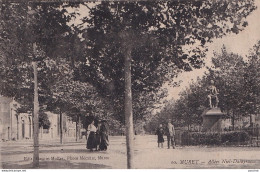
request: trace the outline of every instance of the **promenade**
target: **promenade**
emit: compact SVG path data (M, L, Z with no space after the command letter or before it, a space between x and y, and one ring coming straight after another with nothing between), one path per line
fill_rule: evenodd
M259 157L260 151L260 147L209 147L191 146L183 147L179 146L175 149L167 149L166 141L164 144L164 148L157 148L156 136L142 136L138 135L135 139L135 160L135 168L179 168L177 169L186 168L242 168L251 169L260 168L260 162ZM86 169L101 168L126 169L126 153L125 136L110 136L110 145L108 151L104 152L91 152L86 149L85 140L81 140L78 142L66 140L62 146L58 140L52 141L40 141L40 168L44 168L55 169L59 168ZM32 168L33 146L32 141L17 142L11 141L9 142L1 142L1 168L8 169L25 169Z

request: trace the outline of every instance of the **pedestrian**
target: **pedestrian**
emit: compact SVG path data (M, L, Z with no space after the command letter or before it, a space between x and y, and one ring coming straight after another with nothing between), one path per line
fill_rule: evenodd
M104 120L102 120L100 128L100 138L101 138L99 147L102 152L103 150L106 151L109 144L108 135L108 128L106 124L106 121Z
M162 124L160 124L158 129L157 129L156 133L158 137L157 143L158 141L158 146L160 149L160 144L162 149L163 148L164 138L163 139L164 132Z
M171 122L171 119L169 119L168 122L166 129L167 142L168 148L169 150L170 148L170 143L174 150L175 148L175 137L174 139L175 135L175 131L174 126Z
M100 147L101 138L101 134L100 130L101 126L101 120L98 120L97 126L96 137L96 149L97 151L100 150L99 145Z
M97 130L94 124L94 120L92 120L91 124L88 125L87 132L87 149L90 149L90 151L93 151L94 148L96 148L96 130Z

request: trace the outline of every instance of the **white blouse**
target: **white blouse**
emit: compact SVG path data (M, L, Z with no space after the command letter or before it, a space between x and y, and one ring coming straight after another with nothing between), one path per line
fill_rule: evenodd
M87 130L91 132L92 130L92 132L96 132L97 129L96 128L93 124L91 124L89 125Z

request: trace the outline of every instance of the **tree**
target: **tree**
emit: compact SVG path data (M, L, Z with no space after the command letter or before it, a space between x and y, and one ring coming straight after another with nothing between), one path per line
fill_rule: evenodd
M67 49L61 43L67 40L66 36L70 32L70 28L67 23L73 15L65 15L66 11L62 3L28 3L26 2L16 3L5 2L1 4L1 10L3 15L1 15L1 33L0 37L1 57L1 94L10 97L12 97L20 103L24 101L27 105L27 110L33 111L34 131L34 146L33 167L39 167L38 123L39 103L45 102L45 98L41 93L42 89L41 85L44 85L44 81L40 81L38 86L38 75L43 74L40 72L47 72L45 71L37 71L41 69L39 63L45 60L46 57L53 58L59 58L66 54L63 50ZM33 65L33 71L32 68L32 63Z
M260 98L259 100L260 94L259 96L260 88L259 82L260 80L260 75L259 71L260 63L260 41L258 41L258 42L253 48L248 58L248 63L247 61L244 75L244 87L243 91L244 95L244 99L245 103L244 102L242 106L243 108L243 112L246 112L251 118L251 114L259 114L260 104ZM249 122L252 123L252 120Z
M172 115L177 117L177 119L182 121L188 126L192 124L201 124L202 120L201 116L205 110L207 110L209 106L206 89L211 81L209 80L214 80L219 93L218 97L220 101L218 106L227 114L226 117L231 117L233 122L233 130L235 127L235 120L242 116L246 116L253 113L254 106L253 101L254 97L251 91L257 90L257 85L255 81L257 72L257 67L252 65L252 63L245 63L244 58L236 54L228 53L224 46L221 53L215 53L212 59L212 66L207 68L209 69L202 78L203 79L198 78L196 82L192 82L187 89L180 93L180 99L176 101L174 105Z
M207 99L206 84L208 83L203 82L203 79L197 78L196 82L192 81L188 87L181 92L179 93L180 97L179 99L173 102L169 102L163 109L163 110L158 113L160 117L165 119L169 118L175 121L175 126L187 126L188 129L190 129L191 125L201 125L202 123L202 114L207 108L208 107L207 103Z
M46 113L40 112L39 117L39 128L42 127L45 129L49 129L51 124L50 123L48 116Z
M86 57L79 66L77 74L77 79L89 82L105 97L107 97L113 102L114 108L119 115L124 111L127 130L127 146L128 168L133 168L133 128L132 93L138 95L141 93L149 94L150 93L156 94L163 84L167 81L171 82L174 77L181 71L188 71L202 66L206 50L205 43L210 41L214 38L219 38L231 32L237 33L247 25L243 18L249 15L255 8L253 1L231 1L228 0L219 2L194 1L144 2L102 2L90 9L90 15L86 17L83 21L87 26L82 29L86 47ZM184 45L198 45L186 53L184 50ZM120 101L125 103L124 109ZM112 89L108 85L112 82Z
M221 54L215 54L215 58L212 58L213 66L210 71L210 75L212 75L207 78L213 78L217 80L216 85L219 90L220 94L219 93L220 105L219 103L220 108L226 112L228 116L232 116L233 126L233 130L235 125L234 122L239 116L246 115L244 110L242 108L245 103L246 103L246 99L244 99L245 94L244 93L245 87L244 81L245 83L244 77L246 64L242 57L236 54L230 53L229 54L223 46Z

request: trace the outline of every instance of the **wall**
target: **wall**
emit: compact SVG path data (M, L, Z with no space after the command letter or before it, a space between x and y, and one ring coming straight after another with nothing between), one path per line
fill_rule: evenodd
M0 132L0 139L5 141L6 140L10 140L12 136L12 131L11 118L10 107L10 103L12 100L12 99L0 96L0 125L1 123Z
M23 140L32 139L33 137L33 125L32 114L24 113L16 113L16 109L19 107L19 104L10 98L0 96L0 141L17 140ZM41 128L39 131L39 138L44 140L51 139L59 139L59 128L60 123L59 119L59 115L50 112L46 112L46 115L47 114L51 124L49 130L45 130ZM64 138L69 137L76 137L76 123L71 121L64 113L63 115L63 132Z

